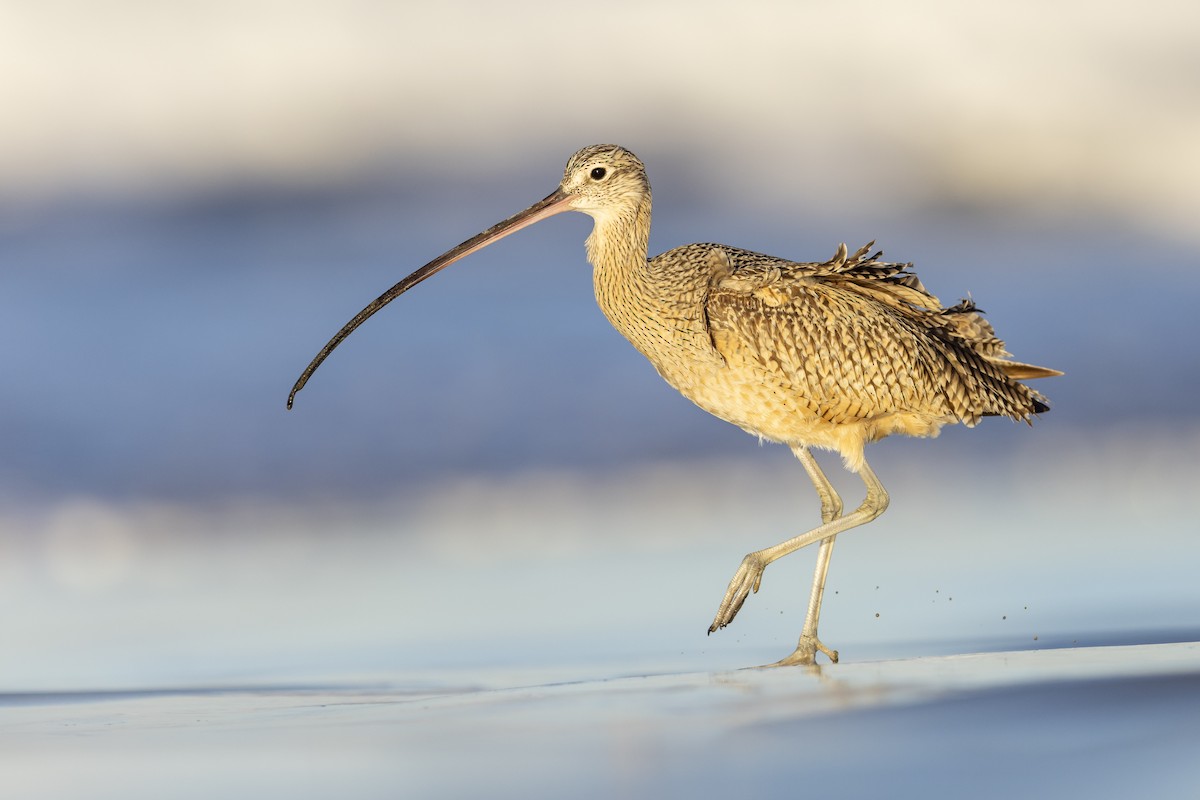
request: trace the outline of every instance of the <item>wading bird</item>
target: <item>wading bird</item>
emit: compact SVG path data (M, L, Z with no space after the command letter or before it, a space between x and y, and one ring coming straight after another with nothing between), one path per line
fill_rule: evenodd
M288 398L287 408L321 363L361 323L404 292L458 260L518 230L564 211L580 211L593 217L595 227L586 242L597 302L612 325L638 349L670 385L703 409L759 438L788 445L806 470L820 498L822 525L795 537L745 556L729 585L708 633L730 624L770 563L810 544L820 542L805 624L795 651L778 664L813 664L818 650L837 662L837 653L818 640L817 627L832 548L839 533L873 520L887 508L888 494L864 458L864 445L892 434L935 436L943 424L960 422L972 427L984 416L997 415L1025 421L1049 409L1043 397L1018 381L1060 375L1058 371L1010 360L1002 342L969 299L945 308L904 264L884 262L869 244L851 255L843 243L828 262L800 263L718 244L691 244L647 259L652 195L644 164L631 151L609 144L582 148L569 159L560 186L546 198L468 240L413 272L363 309L330 340L299 377ZM836 451L866 485L866 497L857 509L844 515L842 501L810 452L813 447Z

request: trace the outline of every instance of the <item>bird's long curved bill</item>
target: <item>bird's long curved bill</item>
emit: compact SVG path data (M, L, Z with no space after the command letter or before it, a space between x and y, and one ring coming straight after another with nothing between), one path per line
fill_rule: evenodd
M339 344L372 315L405 292L448 266L502 238L546 218L571 209L572 196L565 193L560 188L537 203L489 228L441 255L404 278L369 304L335 334L310 363L293 386L287 401L287 409L292 409L295 396L306 384L310 377Z

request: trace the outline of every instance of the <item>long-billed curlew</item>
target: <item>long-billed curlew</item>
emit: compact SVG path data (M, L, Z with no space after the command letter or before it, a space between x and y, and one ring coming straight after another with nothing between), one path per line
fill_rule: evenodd
M815 542L821 543L806 618L796 650L778 664L812 664L818 649L836 663L838 654L819 641L816 628L835 535L875 519L887 508L888 494L864 459L864 445L889 435L934 436L946 423L976 424L983 416L1000 415L1026 421L1048 409L1043 397L1018 381L1060 375L1059 371L1012 361L987 321L969 299L947 308L903 264L884 262L866 246L851 255L843 243L830 261L799 263L717 244L691 244L647 259L652 194L643 163L631 152L615 145L592 145L577 152L569 159L560 186L546 198L466 241L407 276L357 314L320 351L293 386L287 406L329 354L365 320L407 290L465 256L542 219L573 209L591 215L595 226L586 243L598 305L614 327L646 357L669 384L706 411L761 438L788 445L805 468L821 500L822 525L794 538L746 555L729 585L708 633L730 624L771 562ZM866 497L855 511L843 515L842 501L810 452L811 446L836 451L866 485Z

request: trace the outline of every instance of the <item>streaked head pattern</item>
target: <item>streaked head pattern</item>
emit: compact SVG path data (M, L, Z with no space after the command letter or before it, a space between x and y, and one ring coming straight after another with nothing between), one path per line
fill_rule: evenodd
M650 195L650 187L645 168L640 159L630 151L615 145L592 145L579 150L568 161L559 191L572 197L570 204L573 209L589 214L599 222L611 215L629 217Z

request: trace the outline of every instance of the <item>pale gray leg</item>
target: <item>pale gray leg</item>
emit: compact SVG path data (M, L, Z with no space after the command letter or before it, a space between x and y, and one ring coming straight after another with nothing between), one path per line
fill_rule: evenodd
M843 505L840 497L822 470L808 448L804 446L795 446L791 450L805 468L820 498L822 510L822 520L825 524L842 515Z
M812 664L817 650L823 652L835 664L838 660L838 652L825 646L816 635L830 561L836 536L831 536L820 541L809 602L804 625L796 651L779 664L801 663ZM807 447L793 447L793 452L805 468L816 489L821 501L822 523L828 523L842 515L843 505L840 497ZM798 655L802 660L793 662Z
M845 516L835 518L808 532L771 547L748 554L743 560L730 583L710 630L712 632L727 625L732 621L751 592L759 589L764 569L775 560L815 542L831 539L841 532L869 522L879 516L887 507L889 498L886 491L865 461L858 474L867 488L866 497L856 510ZM789 664L812 663L816 652L815 635L816 621L819 616L820 596L816 596L815 603L810 603L810 612L796 652L781 662ZM828 486L828 480L813 479L820 495L823 490L819 483ZM825 554L826 568L831 551L832 542ZM813 648L807 654L801 651L809 644ZM810 632L811 625L812 638L806 641L805 634ZM823 501L823 516L827 509ZM798 456L807 467L805 458ZM828 493L833 494L831 486Z

